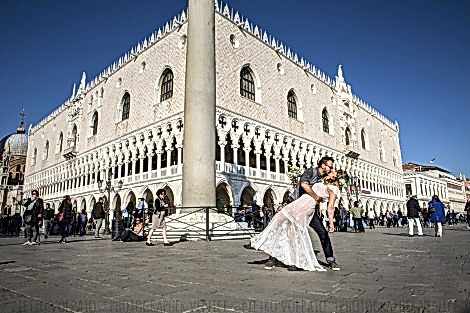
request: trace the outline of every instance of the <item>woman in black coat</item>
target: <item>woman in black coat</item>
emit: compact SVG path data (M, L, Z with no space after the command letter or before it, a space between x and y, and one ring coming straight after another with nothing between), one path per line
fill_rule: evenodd
M59 225L60 228L61 238L58 243L67 243L67 238L68 234L69 226L72 221L73 217L72 205L70 196L68 194L64 199L60 205L58 210L59 212L57 215L57 221Z

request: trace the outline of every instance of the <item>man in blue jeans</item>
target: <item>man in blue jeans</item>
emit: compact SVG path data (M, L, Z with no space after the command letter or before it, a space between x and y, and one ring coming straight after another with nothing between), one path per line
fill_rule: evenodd
M334 159L325 155L318 162L315 168L313 166L305 170L299 180L300 184L299 197L306 193L313 197L317 204L315 212L309 225L312 227L319 237L326 259L328 268L335 271L340 270L340 269L336 262L328 232L324 226L320 214L319 204L322 200L312 189L313 185L322 181L322 178L328 174L333 167Z

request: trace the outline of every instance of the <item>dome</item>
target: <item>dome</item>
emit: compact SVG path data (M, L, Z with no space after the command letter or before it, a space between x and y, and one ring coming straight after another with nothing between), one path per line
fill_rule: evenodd
M25 133L24 122L24 112L20 113L21 118L19 126L17 129L16 133L3 137L0 141L0 155L5 153L10 154L16 156L27 156L28 141L27 136Z
M18 133L10 135L8 138L5 142L3 149L6 153L11 153L9 154L13 155L27 156L28 141L27 136L25 133L18 132Z

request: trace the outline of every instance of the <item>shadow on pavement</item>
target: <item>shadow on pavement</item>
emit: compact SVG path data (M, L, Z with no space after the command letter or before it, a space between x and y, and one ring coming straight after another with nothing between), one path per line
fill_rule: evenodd
M434 237L434 236L426 234L424 234L421 236L416 235L412 236L409 236L408 233L382 233L385 235L398 236L414 238L417 237L415 238L424 237Z
M79 242L88 242L92 241L109 240L106 238L91 238L89 239L83 239L67 240L67 244ZM52 244L57 245L60 238L57 238L57 240L51 241L52 240L45 241L41 241L39 246L44 245L50 245ZM0 247L9 246L20 246L24 244L24 240L20 242L11 243L5 244L0 244Z

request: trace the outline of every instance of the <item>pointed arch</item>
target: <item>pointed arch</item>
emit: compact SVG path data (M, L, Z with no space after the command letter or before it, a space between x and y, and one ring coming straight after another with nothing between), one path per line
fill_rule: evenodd
M351 140L351 131L349 127L346 127L344 135L345 137L345 145L348 146L352 143Z
M48 160L49 154L49 140L47 140L45 145L44 152L44 160Z
M288 93L287 98L288 110L288 114L289 118L296 119L297 119L297 97L293 89L290 89Z
M256 90L254 77L253 72L250 67L251 66L247 65L243 67L242 68L240 72L240 95L245 98L255 101L256 97Z
M366 134L364 127L361 131L361 145L363 150L366 150L367 146L366 139L366 137L367 139Z
M131 98L129 92L126 91L123 96L121 101L122 113L121 120L123 121L129 119L130 112Z
M256 192L251 185L247 185L243 190L241 193L240 198L240 206L251 206L252 202L255 200Z
M92 119L92 134L93 136L97 135L98 129L98 113L96 110L93 114Z
M329 121L329 116L326 106L322 111L322 124L323 132L328 133L330 132Z
M61 153L63 149L63 132L60 132L59 138L58 141L58 150L57 148L58 153Z
M173 97L173 73L171 69L170 68L166 68L163 72L160 81L161 81L160 88L160 102L162 102Z
M78 130L77 126L78 125L74 124L72 130L72 147L76 148L77 144Z

